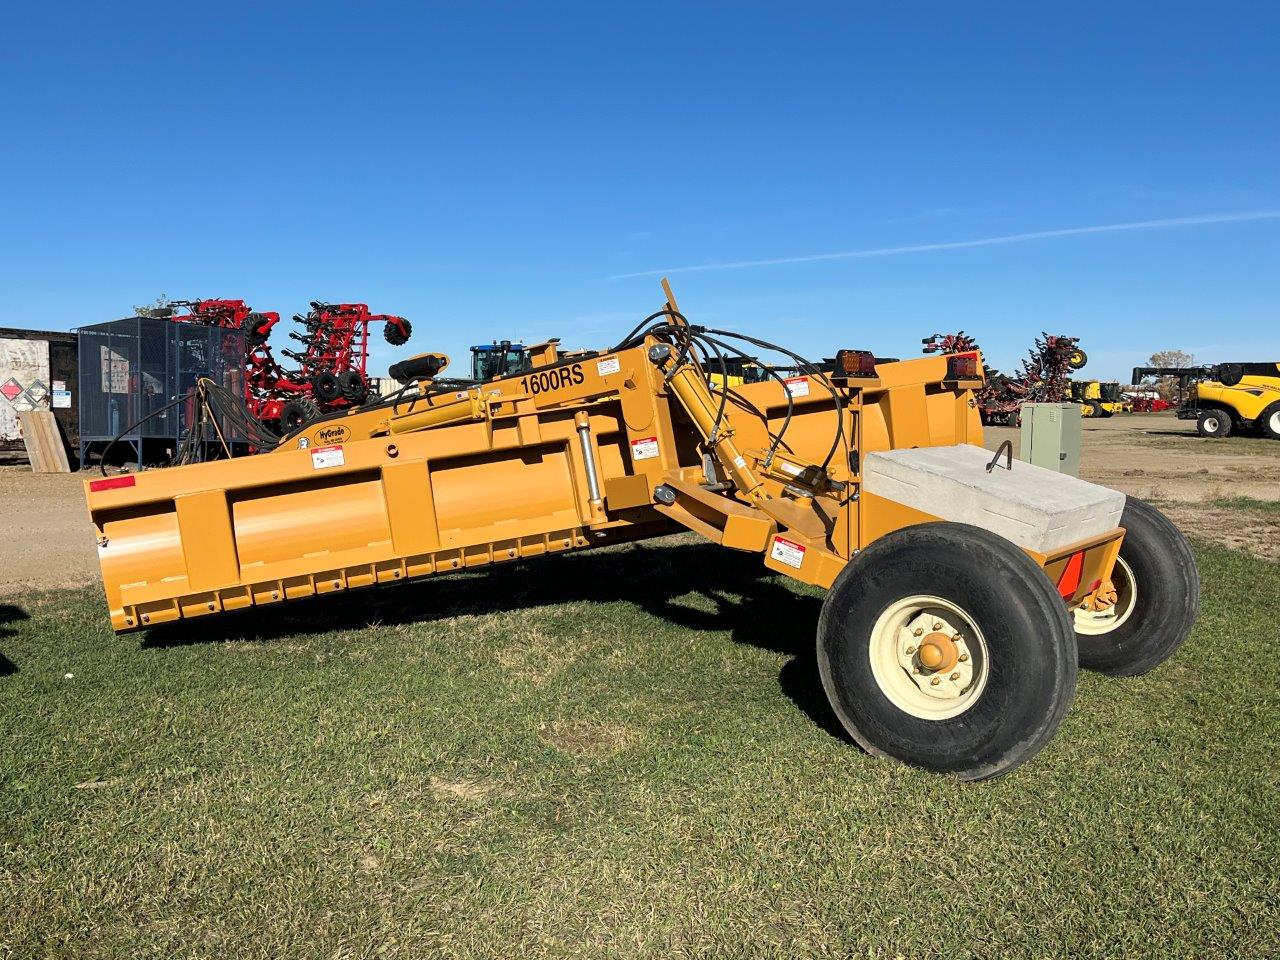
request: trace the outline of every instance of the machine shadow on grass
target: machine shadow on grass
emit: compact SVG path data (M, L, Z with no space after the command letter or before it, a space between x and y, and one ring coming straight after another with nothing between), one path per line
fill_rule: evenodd
M9 624L27 620L31 617L22 607L10 604L0 604L0 639L15 636L17 631L9 627ZM8 676L18 672L18 666L0 651L0 677Z
M713 544L660 542L628 545L493 566L399 585L317 597L206 620L200 619L153 628L143 637L143 648L163 648L228 641L267 642L292 636L434 621L579 602L594 603L626 602L679 627L700 631L729 631L734 641L791 657L779 674L780 687L814 722L834 736L847 739L826 700L817 669L814 638L822 598L802 594L762 566L759 556L727 551ZM681 601L692 598L697 607Z

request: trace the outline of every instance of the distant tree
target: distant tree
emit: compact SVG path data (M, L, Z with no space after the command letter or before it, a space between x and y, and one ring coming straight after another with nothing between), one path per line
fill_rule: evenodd
M162 293L151 305L138 305L134 306L135 315L141 317L167 317L173 312L169 301L166 295Z
M1195 361L1194 355L1186 351L1175 349L1166 349L1152 354L1148 361L1148 366L1169 368L1178 367L1190 367L1194 365ZM1154 387L1165 400L1173 400L1178 391L1178 379L1173 377L1163 377L1161 378L1148 378L1143 384Z

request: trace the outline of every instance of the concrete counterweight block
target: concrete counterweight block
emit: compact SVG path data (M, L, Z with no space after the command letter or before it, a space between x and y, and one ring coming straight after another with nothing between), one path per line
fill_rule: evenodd
M1117 491L1017 460L1008 469L1004 455L989 473L992 452L970 445L873 452L865 457L863 469L863 491L947 520L970 524L998 534L1024 548L1047 554L1090 537L1101 535L1119 526L1126 496Z

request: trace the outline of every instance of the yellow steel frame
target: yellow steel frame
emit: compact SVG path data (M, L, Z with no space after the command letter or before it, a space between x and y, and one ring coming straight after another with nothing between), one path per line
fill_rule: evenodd
M734 386L713 440L713 420L720 401L695 368L657 365L648 352L664 342L649 335L643 343L613 352L550 362L532 371L457 391L412 397L392 406L362 408L309 426L266 455L142 473L123 486L86 483L112 623L117 632L225 611L659 534L685 527L729 548L761 553L767 567L805 582L827 587L862 546L902 526L938 519L860 492L860 458L881 449L983 442L974 393L981 380L949 381L946 356L878 364L876 376L837 384L820 375ZM1087 542L1084 587L1109 576L1122 531ZM842 396L843 442L825 471L818 469L837 432L834 388ZM786 413L790 395L793 418L778 456L765 454ZM1053 577L1075 549L1053 556L1032 555ZM678 315L669 287L667 309Z

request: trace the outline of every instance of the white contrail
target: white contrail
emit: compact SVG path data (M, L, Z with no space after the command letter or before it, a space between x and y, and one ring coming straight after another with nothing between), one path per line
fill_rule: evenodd
M616 280L691 272L748 268L844 259L864 258L980 247L1059 237L1150 229L1280 219L1280 210L1260 210L1248 212L1203 215L1046 230L997 236L963 241L942 242L836 252L779 258L711 263L642 271L611 276L606 279Z

